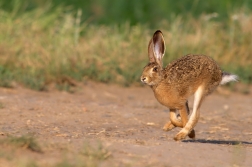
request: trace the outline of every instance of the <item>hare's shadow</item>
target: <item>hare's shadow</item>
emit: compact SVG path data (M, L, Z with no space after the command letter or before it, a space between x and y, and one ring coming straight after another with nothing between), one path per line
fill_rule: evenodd
M248 145L252 146L252 142L242 141L226 140L211 140L201 139L198 139L194 140L185 140L181 142L190 143L205 143L212 144L227 145Z

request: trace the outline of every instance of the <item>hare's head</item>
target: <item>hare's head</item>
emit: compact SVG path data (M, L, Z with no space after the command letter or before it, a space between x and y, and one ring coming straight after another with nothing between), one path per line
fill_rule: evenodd
M165 42L161 31L159 30L157 30L154 34L152 38L149 43L148 48L148 52L149 62L144 68L143 73L142 71L141 81L146 84L152 86L158 84L162 79L162 74L163 70L162 63L162 59L164 55L165 51Z

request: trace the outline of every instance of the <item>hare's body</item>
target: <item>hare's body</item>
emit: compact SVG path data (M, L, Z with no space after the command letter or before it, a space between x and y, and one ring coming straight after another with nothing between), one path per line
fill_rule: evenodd
M164 126L163 130L170 130L176 127L182 127L183 129L175 136L174 140L179 140L184 139L187 135L191 138L195 138L195 133L193 129L195 126L199 118L199 109L204 97L214 91L218 85L231 81L237 80L237 76L222 72L220 68L212 58L202 55L188 55L174 61L169 64L163 70L162 65L162 60L165 50L165 44L162 33L158 29L154 34L148 46L149 60L149 64L144 69L140 80L151 87L157 100L162 104L170 109L170 121ZM188 121L189 109L187 99L194 94L194 98L193 111L189 120ZM175 111L179 111L180 116L179 118Z
M222 71L213 59L209 57L201 55L188 55L181 58L170 63L167 67L162 70L162 78L164 79L157 84L152 86L155 96L160 103L170 108L177 108L184 104L188 97L195 93L195 92L201 84L204 88L204 94L206 95L210 93L218 86L221 81L222 77Z

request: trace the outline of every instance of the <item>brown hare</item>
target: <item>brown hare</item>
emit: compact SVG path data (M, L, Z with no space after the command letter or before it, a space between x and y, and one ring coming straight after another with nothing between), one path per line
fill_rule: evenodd
M174 138L174 140L180 140L185 139L187 135L191 138L195 138L195 132L193 129L198 121L200 114L199 109L204 98L207 95L214 91L218 85L233 81L237 81L238 77L235 75L223 72L214 60L208 56L200 55L192 55L190 54L182 57L170 63L164 69L162 66L162 61L165 51L165 43L163 35L161 31L157 30L150 41L148 47L148 51L149 63L144 67L141 78L141 81L151 87L157 100L163 105L170 109L170 121L162 128L167 131L168 131L176 127L181 127L182 129ZM193 112L188 120L189 110L187 99L194 94ZM176 111L180 111L177 116Z

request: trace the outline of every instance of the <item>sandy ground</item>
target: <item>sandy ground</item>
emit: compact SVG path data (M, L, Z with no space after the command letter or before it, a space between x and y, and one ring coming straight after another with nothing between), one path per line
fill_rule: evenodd
M162 130L163 125L169 120L169 110L165 107L160 105L153 96L152 90L148 87L136 87L124 88L114 85L108 85L91 82L88 82L73 94L65 92L54 91L44 92L38 92L22 88L8 89L4 88L0 88L0 101L1 105L0 114L0 139L4 139L8 136L20 136L28 134L32 134L42 147L43 153L35 152L27 149L19 148L13 148L3 145L0 151L0 166L22 166L23 162L32 159L39 166L53 166L64 159L69 159L74 161L85 143L94 146L101 144L106 150L109 157L105 160L99 160L98 166L140 166L185 167L252 167L252 94L246 95L239 93L215 93L207 97L202 106L200 119L196 127L196 140L187 139L180 142L173 141L175 134L179 132L180 128L176 128L168 132ZM189 102L190 109L192 106L192 98Z

